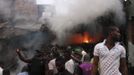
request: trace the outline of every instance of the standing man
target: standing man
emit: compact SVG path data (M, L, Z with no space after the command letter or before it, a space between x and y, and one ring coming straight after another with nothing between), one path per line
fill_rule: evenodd
M99 69L99 74L102 75L128 75L128 73L126 63L126 51L124 47L118 42L120 37L120 32L118 27L116 26L110 26L106 29L108 30L104 32L106 32L106 39L102 42L97 44L94 49L94 58L93 65L94 65L93 67L92 74L95 75L97 74L97 70Z
M48 69L49 71L48 70L49 75L56 75L58 72L56 65L56 59L60 57L59 53L57 52L56 52L52 55L56 58L53 58L53 59L49 61L48 65Z
M0 62L0 75L10 75L10 73L9 69L5 69L4 64L1 60Z
M29 75L45 75L45 62L43 57L44 57L43 53L41 51L37 50L36 51L35 55L30 59L24 58L21 53L19 49L16 50L16 51L21 61L22 60L24 62L28 63L28 71Z

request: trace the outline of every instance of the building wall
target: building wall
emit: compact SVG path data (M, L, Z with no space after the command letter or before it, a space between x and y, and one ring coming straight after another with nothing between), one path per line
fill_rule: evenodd
M134 16L134 0L129 0L131 1L129 13L130 17L133 16Z
M130 62L133 67L134 67L134 54L133 56L134 52L134 17L132 19L132 16L134 16L134 4L134 0L130 0L131 2L131 3L129 7L129 20L128 24L129 22L128 27L128 56L129 64Z
M0 18L7 18L7 19L11 17L11 13L12 5L13 0L0 0Z
M38 14L38 8L36 4L36 1L34 0L16 0L14 4L15 20L19 21L18 20L34 21L37 20Z
M129 57L128 55L129 64L130 62L133 67L134 65L134 21L130 21L128 27L128 51L129 55L128 53Z

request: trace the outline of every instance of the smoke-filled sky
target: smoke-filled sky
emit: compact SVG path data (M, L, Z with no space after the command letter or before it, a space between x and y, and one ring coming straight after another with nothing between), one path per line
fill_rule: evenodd
M124 22L124 14L122 5L121 0L56 0L54 4L55 10L55 12L53 12L53 17L50 18L50 24L51 22L50 26L52 31L53 30L60 39L64 37L62 36L66 36L67 32L65 31L70 31L71 29L75 27L79 27L79 24L84 23L84 24L88 24L94 21L98 17L102 16L106 14L109 14L109 12L113 12L114 13L116 17L114 18L112 18L119 22Z
M54 0L36 0L36 3L39 4L53 4L54 2Z
M10 6L11 8L10 2L12 1L8 1L0 0L0 17L2 17L7 18L11 16L10 13L11 13L10 8L11 10Z

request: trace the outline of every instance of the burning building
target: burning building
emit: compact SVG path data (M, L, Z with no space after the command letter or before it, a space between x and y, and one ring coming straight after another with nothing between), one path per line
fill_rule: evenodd
M93 52L93 48L96 43L102 41L103 39L102 30L108 25L111 20L117 23L118 24L122 24L123 21L124 23L124 14L122 4L120 1L121 0L100 0L102 1L94 0L73 0L69 1L65 0L57 0L57 2L53 4L54 8L53 14L51 17L47 18L48 22L48 26L47 26L44 24L45 26L41 28L41 31L43 32L33 31L28 31L28 33L24 33L26 34L16 36L12 38L10 36L10 40L13 39L15 40L11 41L15 43L13 43L15 46L17 42L17 47L24 47L29 50L30 50L29 53L31 53L33 49L40 49L41 45L45 43L46 44L50 44L55 43L61 45L65 45L80 46L86 49L92 53ZM14 0L13 11L16 13L12 15L14 16L13 24L16 28L20 27L21 28L26 28L28 27L24 24L28 23L30 26L29 28L31 29L32 27L31 23L28 22L32 22L37 20L36 19L38 18L38 6L36 6L36 4L34 0ZM122 37L121 41L123 41L123 43L126 43L126 33L123 34ZM55 36L51 35L48 34L52 32L47 31L50 29L56 36L56 40L54 39L49 37L55 37ZM125 27L123 26L121 27L123 27L121 32L124 32ZM50 11L48 6L48 10L43 11L46 12ZM20 31L16 31L12 34L17 34L15 33ZM19 32L23 32L27 30L23 30ZM51 41L45 41L49 39ZM16 46L15 47L12 49L16 49ZM45 18L46 18L46 16L42 16ZM15 61L17 60L15 57ZM110 13L112 12L113 14ZM21 25L18 24L20 23Z

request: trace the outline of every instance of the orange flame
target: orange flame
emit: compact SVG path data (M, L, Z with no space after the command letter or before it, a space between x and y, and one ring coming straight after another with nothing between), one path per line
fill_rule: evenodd
M95 38L91 37L88 32L84 32L83 41L83 43L92 43L96 41Z
M70 42L71 43L75 44L88 43L92 43L96 40L94 38L90 36L88 32L84 32L83 34L77 34L73 35L70 39L71 39Z

